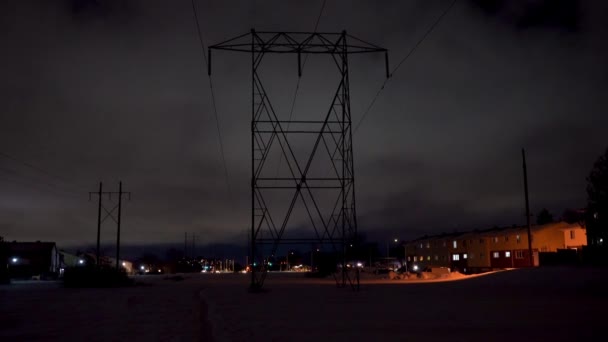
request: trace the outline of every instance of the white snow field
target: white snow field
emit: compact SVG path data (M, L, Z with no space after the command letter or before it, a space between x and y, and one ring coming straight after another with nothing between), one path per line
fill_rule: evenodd
M605 314L608 304L608 270L585 268L539 268L507 271L472 277L456 275L447 281L391 280L368 276L362 277L360 292L336 287L332 279L309 279L300 274L270 274L266 281L267 292L252 294L247 291L248 274L214 274L186 275L183 281L164 280L162 276L137 278L148 285L118 289L67 289L56 283L20 283L0 287L0 341L407 341L545 341L600 340L608 326Z

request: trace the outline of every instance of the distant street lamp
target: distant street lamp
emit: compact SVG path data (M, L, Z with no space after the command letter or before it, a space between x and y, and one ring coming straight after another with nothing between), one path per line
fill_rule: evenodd
M287 255L287 270L288 272L290 268L289 259L289 254L293 255L295 253L291 252L288 252Z
M18 262L18 258L17 257L13 257L11 260L13 264L16 264Z
M390 248L390 242L387 242L387 258L391 257L390 256L390 251L389 246ZM398 240L396 237L394 240L395 244L396 242L397 244Z

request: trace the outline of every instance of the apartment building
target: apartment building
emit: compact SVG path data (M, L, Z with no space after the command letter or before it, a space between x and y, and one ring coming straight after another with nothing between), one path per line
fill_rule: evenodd
M579 249L587 244L586 229L577 223L557 222L544 225L539 225L531 227L532 243L532 260L530 256L528 242L527 227L507 227L431 236L427 236L405 243L405 248L408 266L423 269L429 267L446 267L463 272L485 271L494 269L539 266L539 252L555 252L559 249Z

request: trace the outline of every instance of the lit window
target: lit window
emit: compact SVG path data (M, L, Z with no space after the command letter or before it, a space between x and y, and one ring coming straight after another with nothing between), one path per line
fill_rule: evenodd
M438 259L438 255L435 255L434 258L435 261L438 261L439 257Z
M411 261L411 257L408 256L407 259L407 261Z
M575 239L575 232L576 231L572 230L570 232L570 239Z
M452 258L454 262L455 261L458 261L459 259L459 254L453 254Z
M500 257L500 253L498 252L493 252L493 258L499 258Z
M419 261L423 261L424 259L423 255L422 257L421 255L419 258Z
M431 257L429 256L427 256L427 261L430 261L431 259Z
M518 233L516 236L516 242L519 243L520 243L521 239L521 237Z
M423 244L421 243L420 242L419 248L423 249L421 248L423 248Z
M511 256L511 252L509 251L505 251L505 256L506 258L510 258Z
M430 242L428 242L427 241L426 246L427 249L430 248Z
M463 255L463 259L467 259L468 256L465 252Z
M456 249L457 247L457 242L455 239L453 242L453 248Z
M497 243L498 241L498 237L494 237L493 240L494 243Z

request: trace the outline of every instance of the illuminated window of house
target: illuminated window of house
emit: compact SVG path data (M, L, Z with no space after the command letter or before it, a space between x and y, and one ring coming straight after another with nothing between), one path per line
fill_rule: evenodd
M497 243L498 241L498 237L494 237L493 240L494 243Z
M500 257L500 253L498 252L493 252L493 258L499 258Z
M411 261L411 257L408 256L407 259L407 261Z
M428 242L427 241L426 246L427 249L430 248L430 242Z
M423 249L421 248L423 248L423 244L421 243L420 242L419 248Z
M506 258L510 258L511 256L511 252L509 251L505 251L505 256Z
M424 259L423 255L422 257L421 255L419 258L419 261L423 261Z
M439 257L438 259L438 255L435 255L434 258L435 261L438 261Z
M575 239L575 232L574 230L570 230L570 239Z
M518 233L516 236L516 242L519 243L520 243L521 239L521 237Z
M515 251L515 258L518 259L523 259L523 251L519 250L517 251Z
M467 253L464 253L463 255L463 259L467 259L468 256Z
M455 240L453 240L453 248L456 249L457 247L457 241Z
M430 261L431 259L431 257L429 256L427 256L427 261Z
M453 254L452 258L454 262L455 261L457 261L461 258L459 258L459 254Z

